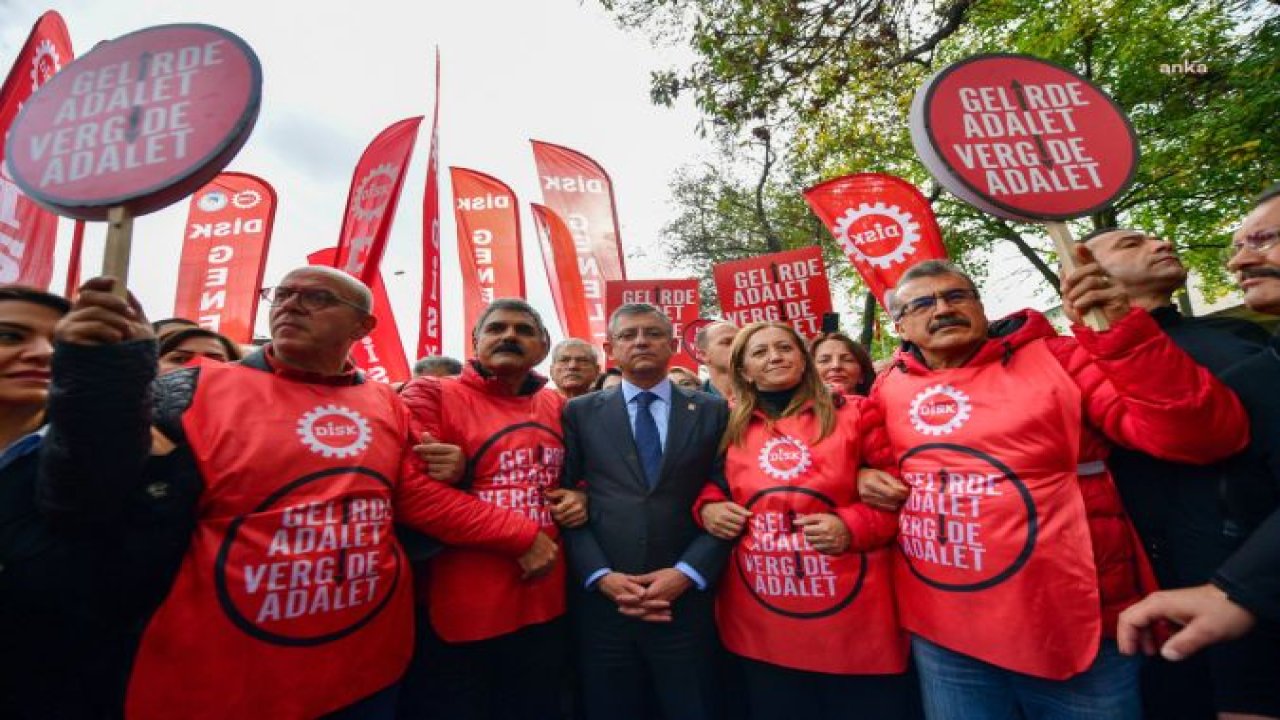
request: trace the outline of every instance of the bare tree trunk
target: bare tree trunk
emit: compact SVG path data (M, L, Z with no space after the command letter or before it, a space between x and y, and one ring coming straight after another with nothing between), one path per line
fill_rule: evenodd
M768 129L762 126L755 129L753 135L762 141L764 148L764 161L760 177L755 190L755 209L758 221L763 231L768 250L774 253L783 251L782 243L768 218L764 204L764 190L775 159L771 146L771 137Z
M862 346L870 352L871 345L873 341L876 324L877 306L878 304L874 294L870 291L867 291L864 298L863 313L863 325L859 339Z
M994 226L999 236L1013 243L1021 253L1043 277L1046 282L1055 292L1060 294L1060 278L1036 251L1006 222L1002 220L996 220Z

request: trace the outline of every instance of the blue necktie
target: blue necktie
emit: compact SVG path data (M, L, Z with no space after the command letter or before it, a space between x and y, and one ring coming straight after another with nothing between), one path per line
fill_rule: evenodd
M658 483L662 460L662 450L661 441L657 425L650 410L651 403L658 399L657 395L649 391L642 391L635 398L637 409L635 428L635 441L648 486L653 489Z

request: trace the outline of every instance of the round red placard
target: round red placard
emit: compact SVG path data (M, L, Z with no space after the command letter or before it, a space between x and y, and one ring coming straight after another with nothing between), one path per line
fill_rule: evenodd
M23 192L56 213L80 219L103 220L111 207L124 206L135 216L155 211L195 192L226 166L247 140L258 114L261 97L261 66L253 51L239 36L209 25L181 24L150 27L101 44L63 69L29 99L11 127L5 150L9 171Z
M945 68L922 86L913 100L910 116L912 141L922 161L938 181L955 195L990 214L1016 220L1065 220L1088 215L1104 208L1131 183L1138 164L1138 141L1126 116L1104 92L1074 72L1042 60L1024 55L997 54L971 57Z

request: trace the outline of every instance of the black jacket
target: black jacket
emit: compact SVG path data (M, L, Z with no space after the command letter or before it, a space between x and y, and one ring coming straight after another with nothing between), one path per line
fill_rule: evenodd
M1171 588L1203 584L1243 540L1245 532L1241 520L1230 512L1224 496L1229 486L1253 482L1251 475L1236 462L1226 461L1204 466L1162 461L1142 452L1116 447L1107 462L1162 587ZM1260 352L1270 338L1257 324L1237 319L1205 317L1185 318L1172 306L1154 309L1150 315L1182 350L1220 379L1229 367Z
M1229 504L1249 519L1257 518L1259 525L1246 542L1222 567L1214 577L1214 583L1226 591L1231 598L1274 627L1280 625L1280 504L1276 500L1280 495L1280 335L1276 335L1264 351L1229 369L1223 378L1239 395L1250 415L1252 426L1252 439L1244 454L1264 482L1237 487L1227 497ZM1259 495L1259 487L1270 488L1269 497Z

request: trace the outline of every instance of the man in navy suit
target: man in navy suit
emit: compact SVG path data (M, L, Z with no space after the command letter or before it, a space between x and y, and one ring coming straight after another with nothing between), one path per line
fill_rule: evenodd
M711 587L722 570L730 545L701 531L694 523L691 507L707 481L724 479L719 445L728 417L726 402L705 393L675 387L667 378L668 363L678 347L670 320L652 305L630 304L619 307L611 316L605 348L624 375L621 386L570 400L564 412L565 484L584 487L589 497L589 524L567 534L569 556L584 591L576 607L586 714L590 720L641 719L648 682L666 720L708 720L717 714L716 641Z

